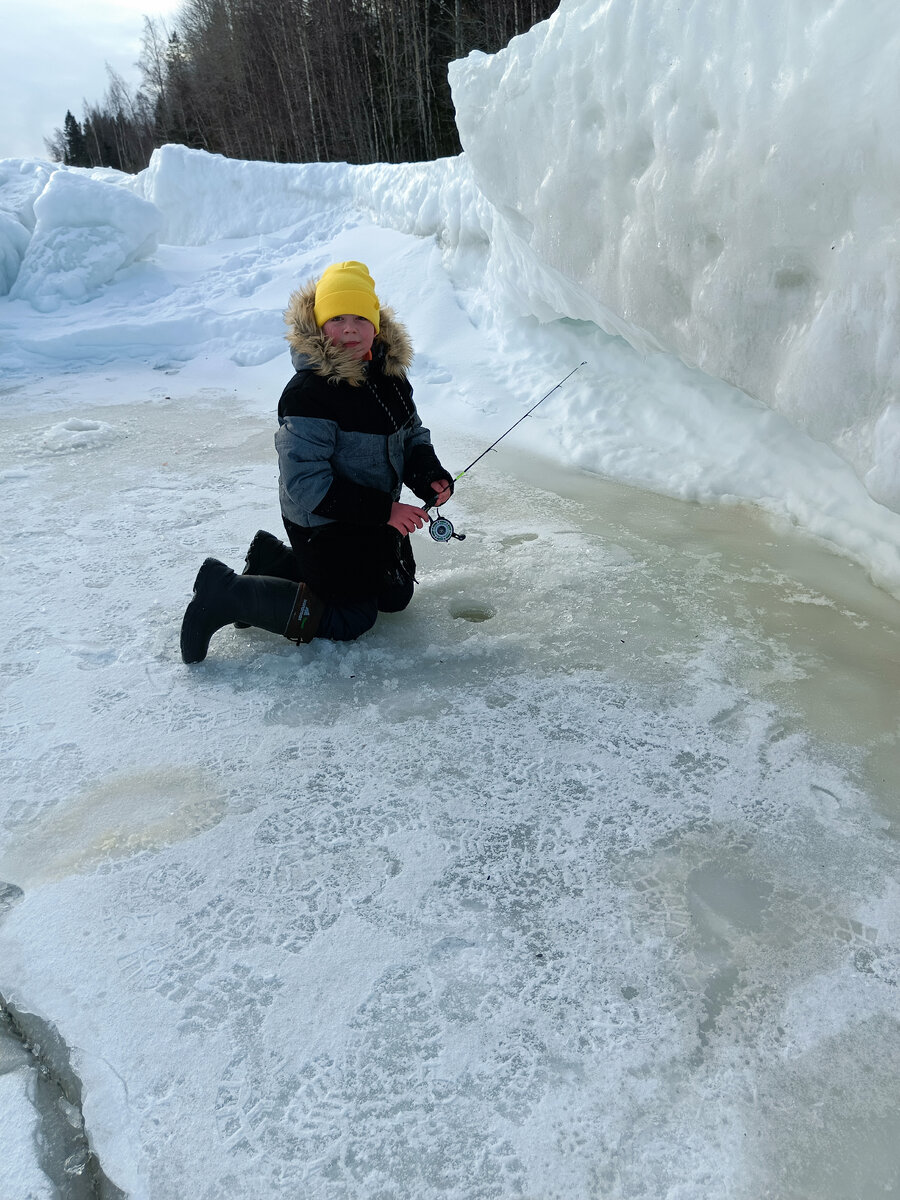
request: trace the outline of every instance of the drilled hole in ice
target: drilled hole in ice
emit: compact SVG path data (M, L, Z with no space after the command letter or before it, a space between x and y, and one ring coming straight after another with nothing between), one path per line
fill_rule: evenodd
M450 611L452 619L459 619L474 623L486 622L496 615L495 610L488 606L469 603L463 603L452 606Z

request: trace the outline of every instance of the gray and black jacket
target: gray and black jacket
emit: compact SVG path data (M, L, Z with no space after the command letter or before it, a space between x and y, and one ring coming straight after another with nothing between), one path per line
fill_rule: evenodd
M280 473L280 501L283 516L294 525L309 529L334 522L360 526L384 526L404 484L423 500L432 498L431 481L451 477L433 451L429 432L418 416L406 372L412 360L412 348L406 331L389 309L381 309L380 330L373 346L371 362L362 363L328 341L314 320L315 282L311 282L292 295L285 317L296 373L285 388L278 406L279 427L275 437Z

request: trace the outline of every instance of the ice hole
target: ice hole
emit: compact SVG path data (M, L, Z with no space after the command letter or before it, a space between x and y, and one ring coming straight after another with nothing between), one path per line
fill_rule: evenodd
M489 606L467 603L452 606L450 611L452 619L460 619L475 623L488 621L496 615L495 610Z

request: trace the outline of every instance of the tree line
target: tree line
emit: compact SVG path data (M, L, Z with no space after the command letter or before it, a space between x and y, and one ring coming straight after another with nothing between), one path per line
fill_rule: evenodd
M104 100L85 105L81 121L70 112L46 145L53 159L73 166L106 166L134 173L146 167L153 149L170 141L235 158L281 162L325 161L370 162L422 161L460 152L447 74L448 63L476 48L491 53L553 12L560 0L185 0L169 29L162 19L145 18L139 66L143 82L134 92L111 70Z

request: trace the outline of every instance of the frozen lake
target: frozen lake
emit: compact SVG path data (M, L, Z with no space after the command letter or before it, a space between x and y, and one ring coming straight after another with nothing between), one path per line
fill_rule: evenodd
M855 566L747 509L680 504L504 448L461 482L451 515L468 540L441 547L419 536L420 585L413 606L353 644L297 647L259 631L222 631L199 669L180 664L176 635L197 563L209 551L237 566L255 528L275 528L271 418L230 395L162 390L145 405L57 408L48 399L3 420L2 457L6 632L3 651L5 756L0 878L20 888L0 930L0 991L15 1006L53 1024L83 1090L86 1131L107 1175L131 1197L535 1197L879 1197L900 1183L897 1103L898 863L898 606ZM446 458L468 462L483 446L429 420ZM23 1130L40 1127L25 1090L9 1108Z
M0 812L0 1062L0 1200L512 1200L871 1200L900 1190L900 861L900 514L896 202L897 18L893 5L693 6L564 0L556 17L491 58L474 53L450 71L464 154L424 164L247 163L167 145L137 177L10 159L0 161L0 524L3 531ZM468 540L439 547L419 534L420 585L413 605L355 643L296 646L258 631L222 630L197 668L180 662L177 633L199 563L210 553L238 567L256 529L278 530L273 411L290 371L281 314L293 289L340 260L363 260L413 339L415 400L445 465L457 473L567 372L570 381L463 480L447 513Z

